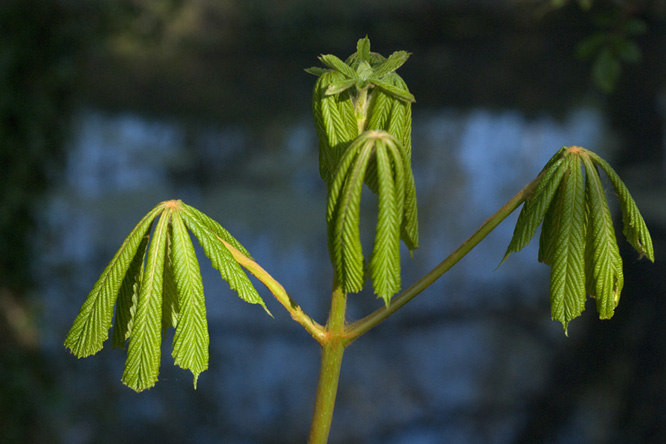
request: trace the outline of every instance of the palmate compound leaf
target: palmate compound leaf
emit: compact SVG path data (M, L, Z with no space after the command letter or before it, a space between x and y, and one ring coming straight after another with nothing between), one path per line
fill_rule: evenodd
M361 245L359 226L361 194L365 177L370 165L375 162L379 199L378 216L374 247L368 270L376 294L388 304L391 298L400 288L400 265L399 242L401 229L404 225L405 203L411 197L407 193L407 176L412 174L408 168L403 149L394 137L385 131L366 131L353 142L341 160L329 192L327 210L329 249L338 281L345 292L357 292L362 289L365 279L365 263Z
M129 338L128 354L122 381L134 390L141 391L155 385L159 371L161 330L172 326L176 328L173 356L176 364L193 372L195 389L198 376L208 365L208 336L203 286L194 250L186 225L193 227L192 232L203 239L204 250L212 256L213 264L244 300L265 306L238 264L222 244L222 239L244 255L250 257L246 249L221 226L204 214L180 201L161 202L137 224L105 270L86 300L64 344L77 356L84 357L99 351L108 335L114 304L117 300L113 346L123 346ZM149 236L154 219L160 217L150 241Z
M597 155L581 147L572 146L562 148L547 164L541 174L542 178L531 197L527 199L517 223L507 254L521 250L529 241L543 217L543 221L539 245L539 260L551 266L551 309L553 318L562 322L566 333L568 323L583 312L586 292L596 299L597 310L601 319L610 319L619 300L623 284L622 264L609 210L597 167L603 169L611 180L621 204L625 237L635 249L653 261L654 255L651 239L644 221L626 187L608 164Z

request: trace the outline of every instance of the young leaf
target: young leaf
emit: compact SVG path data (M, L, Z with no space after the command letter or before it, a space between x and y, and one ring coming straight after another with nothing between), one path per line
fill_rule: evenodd
M373 77L371 80L372 83L383 90L390 95L400 100L407 102L415 102L414 96L408 91L396 86L389 82L385 80L381 79L377 79Z
M612 220L601 181L597 170L589 156L581 156L585 166L587 183L586 192L586 201L588 220L587 236L585 256L587 292L596 299L597 310L601 319L610 319L613 315L618 302L624 281L622 267L622 262L615 235Z
M168 229L167 242L165 252L163 279L162 306L162 333L165 333L168 328L177 326L179 314L178 291L176 285L173 271L172 250L173 246L172 237L172 227L170 223ZM173 215L178 211L172 211L172 221Z
M373 77L381 79L395 71L405 63L408 59L411 54L405 51L397 51L392 54L382 63L376 67L375 66Z
M537 229L547 212L559 186L566 169L564 159L560 158L557 162L541 173L541 178L532 195L526 200L520 213L514 231L513 236L502 260L503 263L511 253L520 251L528 244L535 234Z
M335 220L329 220L333 227L333 250L337 259L335 264L339 279L345 292L357 292L362 289L364 281L364 263L359 231L361 194L365 172L372 153L372 141L360 138L351 145L348 152L353 152L353 146L360 140L359 147L354 156L354 160L347 174L342 182L342 187L335 212ZM335 179L339 179L338 172Z
M198 240L206 255L211 261L213 267L219 271L223 279L229 283L231 289L236 290L239 297L247 302L261 305L268 314L271 315L264 302L241 267L219 239L222 238L216 230L212 229L207 220L203 220L195 213L189 210L181 212L186 225ZM230 243L227 239L223 239Z
M383 145L378 143L375 156L377 165L379 192L378 216L375 241L371 260L369 266L369 270L375 293L385 301L387 307L391 298L400 288L400 260L399 239L401 220L400 216L402 199L397 188L404 190L404 186L396 187L396 182L400 185L404 182L404 171L402 167L402 159L392 164L391 160ZM394 170L396 178L394 183Z
M174 278L177 289L181 310L173 341L173 350L172 354L175 364L185 369L189 369L194 374L194 384L195 390L199 374L208 368L209 354L209 337L203 286L200 270L192 242L179 212L174 212L172 219L173 240L171 254L172 258Z
M105 269L89 294L65 340L65 346L71 350L77 357L85 357L97 353L102 347L103 342L108 338L108 331L111 326L114 305L128 270L134 262L137 251L141 245L144 238L149 233L153 220L163 209L163 205L161 204L154 208L135 226ZM136 272L136 268L132 268L132 273ZM129 281L133 280L130 275Z
M600 166L609 178L614 188L620 202L620 206L622 214L623 228L623 233L627 240L640 255L644 255L652 262L654 262L654 253L652 240L644 220L639 211L634 200L625 185L617 174L607 162L597 155L588 151L588 155L592 158L593 162Z
M147 248L150 235L146 234L142 239L134 258L127 271L117 299L116 310L113 327L112 346L124 348L125 342L130 336L138 299L138 295L140 287ZM148 230L149 233L152 226L152 222Z
M163 283L166 247L169 233L168 227L172 209L167 208L161 215L149 246L147 254L146 266L144 271L139 294L137 308L131 335L130 335L126 362L122 380L126 385L138 392L153 387L158 378L161 352L161 328Z
M571 156L567 159L567 170L560 185L562 192L558 197L560 201L557 204L558 215L553 220L552 230L557 233L556 242L552 256L552 266L550 283L551 303L551 316L562 323L566 334L569 321L579 316L583 312L586 297L585 284L584 252L585 246L585 186L582 172L577 156Z
M367 36L358 40L357 45L357 52L358 58L362 61L370 62L370 41Z
M182 209L181 214L189 216L193 219L195 219L205 228L216 236L224 240L233 246L247 257L252 258L248 250L225 229L217 222L197 209L188 205L181 201L178 202Z
M345 78L352 79L357 79L357 73L351 67L334 55L329 54L327 55L322 55L319 57L322 62L329 67L335 70L344 75Z

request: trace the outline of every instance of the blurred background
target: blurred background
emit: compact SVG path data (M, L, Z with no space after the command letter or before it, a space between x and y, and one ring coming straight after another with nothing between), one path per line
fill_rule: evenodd
M331 276L324 230L325 189L318 175L317 146L310 109L314 77L303 72L324 52L348 57L359 38L368 35L376 52L409 51L414 54L399 71L418 100L413 109L413 163L419 201L421 248L403 261L404 288L438 263L539 172L544 163L563 145L583 145L607 158L630 188L653 236L657 262L641 261L616 228L625 264L625 290L613 321L598 321L592 301L565 338L560 324L550 319L547 266L537 263L536 241L495 270L509 242L517 214L506 221L448 274L386 322L353 344L346 353L330 443L666 443L666 272L666 163L665 159L666 5L664 1L534 0L344 0L336 2L305 0L2 0L0 10L0 443L303 443L307 437L320 356L317 344L258 286L275 318L239 300L201 255L211 339L210 365L193 391L191 374L172 365L170 331L164 339L160 380L155 388L137 395L120 382L125 353L108 345L94 357L78 360L63 347L64 338L94 282L136 222L158 202L177 197L207 213L227 228L315 319L324 323L328 307ZM360 317L383 304L368 292L350 296L349 319ZM371 221L371 198L364 213Z

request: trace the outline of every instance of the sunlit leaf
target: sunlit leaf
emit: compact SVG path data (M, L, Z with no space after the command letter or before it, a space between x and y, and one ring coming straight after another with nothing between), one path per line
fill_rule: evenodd
M562 157L559 160L541 173L541 178L532 195L527 199L519 216L515 227L513 236L507 249L502 262L506 260L510 253L521 251L528 244L535 234L538 227L541 223L549 208L559 186L562 178L566 170L566 163Z
M108 331L111 326L114 306L123 282L127 282L128 286L132 280L132 275L125 281L126 274L133 264L132 273L137 272L135 258L144 238L150 230L154 218L163 210L159 204L137 224L127 237L90 292L65 340L65 344L77 357L84 357L97 353L102 347L104 342L108 337Z
M622 267L622 261L616 239L611 216L606 199L605 193L597 170L589 156L585 155L582 158L586 172L586 199L588 223L585 255L587 292L596 299L597 310L601 319L610 319L613 315L621 294L624 281Z
M146 263L142 279L132 331L129 340L126 362L122 380L127 386L138 392L153 387L158 378L161 352L161 329L162 307L163 277L170 213L168 208L161 215L154 232L148 248Z
M622 214L623 228L623 233L627 240L640 255L645 255L650 261L654 262L654 251L651 237L644 220L636 204L629 191L618 175L607 162L597 155L591 152L588 152L593 161L602 168L610 180L618 197Z
M168 328L173 327L175 328L178 322L179 312L179 308L178 293L173 272L172 250L173 246L172 237L172 228L170 224L168 228L169 232L167 238L167 243L165 251L165 255L163 277L163 285L162 322L162 333L164 334ZM173 214L178 213L175 210Z
M337 71L342 74L349 79L354 79L358 77L356 71L344 62L334 55L329 54L327 55L322 55L319 57L322 62L329 67Z
M405 51L397 51L392 54L382 63L375 68L373 74L374 77L380 79L393 72L403 65L408 59L411 54Z
M113 325L112 346L124 348L126 339L130 336L134 317L136 310L145 259L149 238L147 233L142 239L134 258L127 271L120 290L116 305L116 312ZM147 231L149 233L152 226L152 222Z
M569 322L580 315L584 309L586 296L585 283L584 251L585 243L585 187L583 175L577 157L571 155L567 160L567 171L561 181L557 205L557 215L552 221L552 230L557 234L557 241L552 256L550 287L551 301L551 316L562 323L566 333Z
M189 208L185 211L181 211L181 215L184 220L186 225L198 240L206 255L211 261L213 267L219 271L223 279L229 283L231 289L235 290L240 298L247 302L260 305L270 314L264 302L241 267L236 261L220 240L219 230L213 230L210 223L203 223L196 213L192 212Z
M203 285L200 270L193 245L184 223L179 213L175 211L172 218L173 224L173 235L172 258L174 278L177 289L181 310L173 341L173 350L172 354L175 364L185 369L189 369L194 374L194 384L195 390L199 374L208 368L209 354L209 338Z
M388 307L391 298L400 288L400 259L399 240L401 220L400 214L404 197L404 186L399 189L396 185L404 185L404 171L400 152L396 154L400 157L398 161L392 161L388 152L381 146L376 151L376 161L378 173L379 197L377 226L372 258L369 265L369 270L375 293L385 301Z

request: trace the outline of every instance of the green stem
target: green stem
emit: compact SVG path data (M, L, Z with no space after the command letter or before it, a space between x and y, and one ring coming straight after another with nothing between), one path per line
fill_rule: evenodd
M326 340L322 342L322 352L320 372L308 444L327 444L332 421L343 355L345 347L343 339L345 328L346 295L336 281L332 295L332 300L326 330L327 335Z
M344 339L344 345L347 345L382 322L424 290L431 285L451 268L477 245L510 214L527 199L539 182L541 175L540 175L527 185L505 204L492 216L485 221L480 227L451 254L424 276L401 293L392 299L388 307L383 307L350 325L347 330Z

